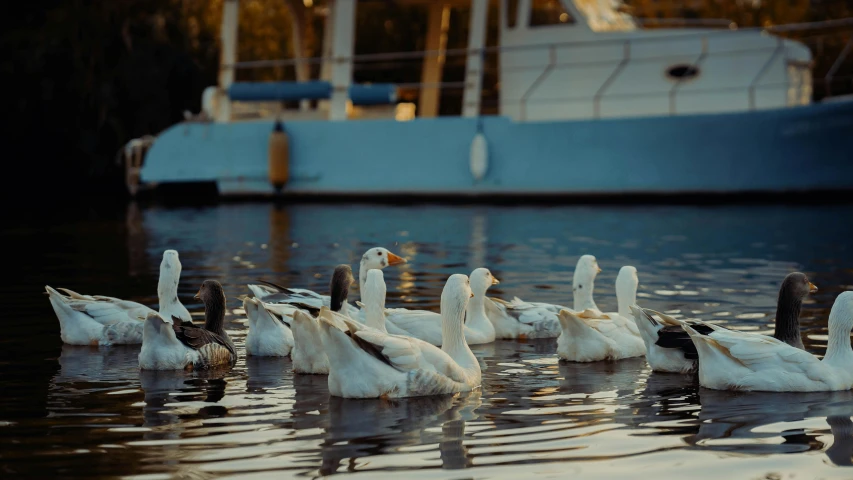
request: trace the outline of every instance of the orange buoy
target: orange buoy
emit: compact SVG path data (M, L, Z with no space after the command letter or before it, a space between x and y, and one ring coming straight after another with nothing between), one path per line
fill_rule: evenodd
M276 120L274 128L270 135L268 157L269 165L269 178L271 183L277 192L280 192L287 182L289 178L289 139L280 120Z

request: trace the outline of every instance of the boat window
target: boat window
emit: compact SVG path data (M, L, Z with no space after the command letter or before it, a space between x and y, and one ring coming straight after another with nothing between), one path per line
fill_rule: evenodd
M530 27L565 24L572 24L576 21L562 4L560 0L532 0L529 23Z
M631 16L621 11L622 4L621 0L573 0L576 7L585 18L591 30L598 32L609 31L628 31L636 29L636 24Z
M518 0L508 0L506 5L507 25L508 28L513 28L516 26L516 22L518 11Z

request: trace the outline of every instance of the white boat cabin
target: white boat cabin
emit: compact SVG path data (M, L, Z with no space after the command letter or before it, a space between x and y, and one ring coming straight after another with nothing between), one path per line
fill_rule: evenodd
M499 113L520 122L734 112L809 104L812 96L811 53L805 45L757 30L676 28L670 29L641 29L632 17L620 11L616 0L500 0L499 65ZM420 102L416 109L411 105L396 105L391 94L390 107L364 107L355 115L350 97L353 63L360 60L353 52L357 0L330 0L324 38L323 77L326 98L316 109L289 112L290 118L323 118L333 120L380 117L406 119L436 115L440 91L443 16L448 2L428 1L430 12L427 43L428 54L424 54ZM205 92L204 112L221 123L235 120L229 93L238 63L236 57L237 0L224 1L220 85ZM485 46L489 0L470 0L471 9L462 114L468 117L479 116L484 52L495 48ZM282 112L266 110L266 115L282 116ZM401 108L410 114L400 116Z
M502 0L500 38L500 113L519 121L531 121L730 112L808 104L811 99L811 53L804 45L754 30L706 29L640 29L631 17L618 11L610 0Z

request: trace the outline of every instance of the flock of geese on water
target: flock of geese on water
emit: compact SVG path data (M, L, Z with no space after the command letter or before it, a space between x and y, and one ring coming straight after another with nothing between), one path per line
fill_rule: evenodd
M600 312L593 298L594 281L600 270L594 255L581 255L572 278L573 308L552 304L486 297L489 287L500 282L485 268L478 268L469 275L452 274L441 291L440 312L385 307L386 288L382 268L403 264L407 261L382 247L368 249L359 263L359 299L354 307L348 300L349 288L354 281L351 266L341 264L333 270L328 297L307 289L287 288L266 282L248 285L252 295L243 298L249 329L245 343L248 356L290 356L296 374L327 374L330 394L347 398L411 397L466 392L481 386L481 366L468 346L503 339L556 338L559 359L570 362L614 361L644 355L654 372L697 373L700 386L721 390L791 392L847 390L853 388L853 349L849 338L853 323L853 291L845 291L837 296L828 319L828 348L822 361L804 349L799 330L799 317L802 300L817 288L799 271L785 276L779 292L774 336L732 330L700 320L680 319L636 305L637 271L633 266L622 267L616 280L617 312ZM61 338L67 344L84 345L142 344L138 362L141 369L174 370L234 365L239 354L223 326L226 306L223 287L215 280L205 280L196 295L205 305L205 325L195 325L176 294L182 265L175 250L164 251L158 284L159 312L135 302L110 297L82 295L67 289L45 287L61 327Z

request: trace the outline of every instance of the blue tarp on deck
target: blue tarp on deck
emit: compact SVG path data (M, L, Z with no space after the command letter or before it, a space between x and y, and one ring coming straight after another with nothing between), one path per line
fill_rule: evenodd
M240 101L290 101L330 99L333 89L331 83L327 81L318 81L296 82L282 81L280 82L237 82L232 84L228 92L231 100ZM349 96L354 105L377 105L394 103L397 97L395 84L352 84L349 89Z

